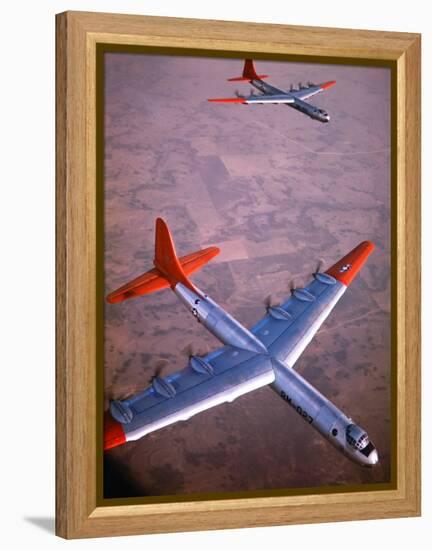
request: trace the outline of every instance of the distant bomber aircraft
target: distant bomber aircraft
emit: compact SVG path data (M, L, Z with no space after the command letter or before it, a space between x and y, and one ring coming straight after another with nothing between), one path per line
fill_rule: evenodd
M223 343L222 347L204 356L190 354L188 365L182 370L164 378L156 371L149 386L129 399L110 401L110 412L105 415L104 450L132 441L180 420L185 421L200 412L225 402L230 402L240 396L268 384L307 422L352 460L364 466L372 466L378 463L378 454L367 433L294 370L293 366L365 262L375 245L368 241L363 242L325 272L321 272L320 263L313 274L313 280L304 288L291 287L291 296L281 304L274 304L269 296L266 302L266 315L249 330L243 326L187 278L219 253L218 247L210 247L178 258L170 232L164 220L157 218L156 225L154 268L109 294L106 300L112 304L170 287L195 319L205 327Z
M324 110L314 106L304 100L313 96L334 85L336 81L330 81L315 85L309 81L305 87L300 82L297 90L291 84L290 91L283 91L264 82L263 79L268 77L268 75L258 75L255 70L252 59L247 59L245 62L242 77L229 78L228 81L235 82L243 81L248 82L261 93L256 95L253 90L249 96L242 95L236 91L237 98L220 98L208 99L208 101L221 103L256 104L285 104L320 122L329 122L330 118L329 114Z

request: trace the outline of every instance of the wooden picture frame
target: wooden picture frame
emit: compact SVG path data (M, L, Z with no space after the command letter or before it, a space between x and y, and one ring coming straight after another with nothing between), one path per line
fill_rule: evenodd
M420 35L415 34L183 19L77 12L57 14L57 56L56 60L57 136L56 161L57 198L57 252L56 461L56 532L60 537L73 538L230 528L410 516L420 515L420 117ZM396 412L395 465L395 484L386 491L364 491L329 494L310 494L231 499L227 497L195 501L150 502L145 504L101 505L99 495L101 444L98 439L102 420L97 406L100 402L96 364L99 342L97 336L98 310L97 267L103 259L95 246L98 229L96 170L96 119L99 106L96 90L96 64L99 46L106 43L129 47L184 48L199 51L260 55L286 55L293 59L313 58L326 63L365 60L384 62L392 68L394 93L392 146L395 151L392 163L396 194L393 204L393 222L396 228L392 264L394 281L393 326L396 332L395 363Z

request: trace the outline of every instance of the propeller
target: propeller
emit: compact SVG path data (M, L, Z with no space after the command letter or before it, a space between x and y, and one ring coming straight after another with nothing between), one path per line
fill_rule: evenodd
M290 92L294 91L294 85L292 84L290 84L289 91L292 91Z
M271 308L279 305L280 304L276 301L275 300L273 295L269 294L264 300L264 304L267 310Z
M299 89L302 89L303 87L302 82L299 82L298 85Z
M291 293L291 294L295 291L297 287L296 286L296 282L294 278L290 280L289 285L289 289Z
M244 98L245 96L242 94L240 92L237 88L234 93L236 97L240 98Z
M205 345L204 347L198 348L191 342L185 346L186 347L181 350L181 353L187 357L189 360L192 356L201 357L205 356L208 352Z
M143 388L136 384L131 385L120 387L116 385L111 385L106 389L105 394L104 405L107 410L110 402L119 400L122 401L126 400L130 398Z
M314 271L314 274L319 273L321 272L323 268L325 263L323 259L321 257L317 262L316 267Z
M155 366L154 371L149 380L149 385L153 382L155 378L159 378L169 363L166 359L162 359L158 361L157 362Z

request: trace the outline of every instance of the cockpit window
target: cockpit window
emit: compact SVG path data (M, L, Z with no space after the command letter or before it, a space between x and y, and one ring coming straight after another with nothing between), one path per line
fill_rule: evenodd
M367 433L358 426L350 423L346 430L346 437L347 441L350 445L356 449L360 451L368 446L369 440Z
M360 450L361 453L367 457L369 457L369 456L374 449L375 451L375 446L369 441L367 445L367 446Z

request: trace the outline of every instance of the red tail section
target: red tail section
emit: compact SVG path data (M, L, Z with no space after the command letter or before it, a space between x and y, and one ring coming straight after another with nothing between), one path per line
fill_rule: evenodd
M192 284L188 279L176 254L173 240L168 227L164 220L161 218L157 218L156 223L156 232L155 251L154 264L156 268L169 282L171 286L175 286L176 283L180 282L195 292L196 290Z
M207 264L210 260L220 252L219 248L215 247L209 247L178 258L175 249L173 240L168 227L163 219L159 218L156 221L155 255L154 260L155 268L150 270L110 293L106 298L109 303L115 303L174 286L180 282L192 290L198 292L189 280L188 276Z
M245 81L258 80L262 79L267 78L268 75L258 75L255 70L253 60L249 59L246 59L244 65L242 77L229 78L228 81L234 82L239 81Z

